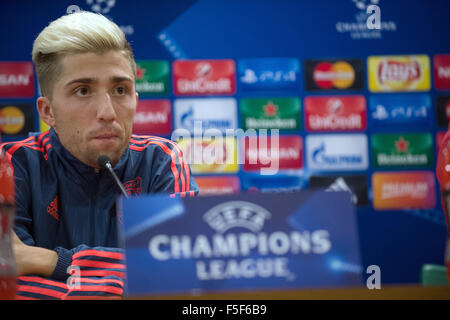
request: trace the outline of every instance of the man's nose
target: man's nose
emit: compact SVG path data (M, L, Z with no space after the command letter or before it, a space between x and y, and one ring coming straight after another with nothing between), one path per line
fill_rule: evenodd
M97 112L97 119L103 121L112 121L116 119L116 114L111 98L110 94L107 92L102 94L101 94L99 98Z

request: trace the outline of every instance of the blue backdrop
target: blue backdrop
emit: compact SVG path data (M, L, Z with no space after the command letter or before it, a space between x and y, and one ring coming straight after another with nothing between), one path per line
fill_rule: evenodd
M317 1L283 0L205 0L191 1L75 0L43 1L21 0L2 2L0 16L0 61L30 61L33 40L49 22L68 12L78 9L101 12L116 22L124 30L138 60L166 60L171 62L177 59L232 59L238 63L241 59L258 58L294 58L300 61L301 85L293 91L279 92L276 96L296 96L303 100L304 96L331 94L323 91L312 94L304 89L303 62L308 59L333 58L362 58L364 75L363 88L355 93L365 95L369 106L369 96L373 95L368 89L366 60L369 55L425 54L431 58L436 54L450 54L449 0L405 0L385 1L321 0ZM375 211L372 204L358 206L358 224L363 266L379 264L382 274L382 283L418 282L421 266L425 263L443 264L445 231L445 222L440 203L441 196L437 195L435 208L430 210ZM352 25L362 21L363 15L358 6L359 4L377 3L381 9L382 30L369 35L361 31L350 31ZM432 76L431 89L425 93L431 96L431 123L425 129L435 138L437 132L445 132L446 128L437 126L435 98L439 93L449 96L449 92L435 92ZM34 103L37 93L34 98L26 99L0 99L1 103ZM405 125L396 132L423 132L424 128ZM311 173L306 165L300 176L306 182ZM369 123L364 133L369 136L376 131ZM370 165L368 170L362 172L369 180L374 171ZM243 96L239 85L234 96L239 101ZM303 126L296 133L304 138L308 134ZM165 97L173 102L176 98L172 91ZM246 174L240 169L235 175L241 178ZM368 198L372 200L372 190L369 182ZM264 91L251 96L265 96ZM34 127L39 130L37 116ZM436 151L435 141L432 150ZM13 140L20 137L8 137ZM338 93L348 93L344 90Z

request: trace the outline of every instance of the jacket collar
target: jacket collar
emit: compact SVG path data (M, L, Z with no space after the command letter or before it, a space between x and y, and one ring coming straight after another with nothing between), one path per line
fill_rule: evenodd
M54 151L55 152L65 168L68 171L76 176L81 176L90 180L92 178L96 177L99 170L85 164L78 159L74 156L64 147L60 141L58 136L53 128L50 128L49 133L50 138L50 142ZM127 148L117 164L113 168L115 172L120 179L123 173L127 163L129 155L129 148Z

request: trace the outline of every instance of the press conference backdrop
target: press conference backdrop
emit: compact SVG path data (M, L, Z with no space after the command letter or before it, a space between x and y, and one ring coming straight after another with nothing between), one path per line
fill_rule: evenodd
M351 191L357 214L362 266L380 265L382 283L419 282L420 267L425 263L443 264L445 227L435 169L438 142L447 129L450 115L450 22L448 18L450 3L446 0L365 0L276 1L230 0L167 1L81 0L39 1L2 1L0 25L0 121L3 141L24 139L30 131L46 130L39 120L34 106L39 90L31 62L32 42L39 32L51 21L64 14L80 10L99 12L116 22L126 34L133 48L138 65L136 86L140 96L134 127L134 133L175 138L172 133L183 129L184 139L180 142L203 194L251 192L275 192L314 188ZM369 15L364 11L370 3L378 6L381 19L380 29L368 30L366 24ZM201 138L208 129L219 129L224 143ZM276 144L272 129L279 129L278 158L269 149ZM264 136L267 128L268 144L261 139L254 144L252 136Z

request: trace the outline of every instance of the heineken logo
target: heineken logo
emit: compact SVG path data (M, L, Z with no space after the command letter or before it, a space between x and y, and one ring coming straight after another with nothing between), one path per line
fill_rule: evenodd
M258 98L247 98L241 100L240 110L241 114L241 124L244 129L269 129L292 130L298 130L300 126L300 102L298 98L270 98L266 99Z
M139 80L143 80L144 76L145 72L146 74L146 69L143 68L138 65L136 67L136 79Z
M277 115L278 107L277 105L273 104L273 102L271 101L269 101L268 104L267 104L263 106L264 112L265 115L269 117L273 117L273 116Z
M169 94L169 65L167 61L161 60L141 60L136 62L136 89L140 94L147 95L154 95Z
M401 135L397 134L376 134L372 135L372 157L375 167L404 166L431 166L433 159L432 136L428 133L415 133L413 134L405 134Z
M404 140L404 139L401 135L397 141L395 141L395 145L397 150L397 152L406 152L408 151L409 141Z

